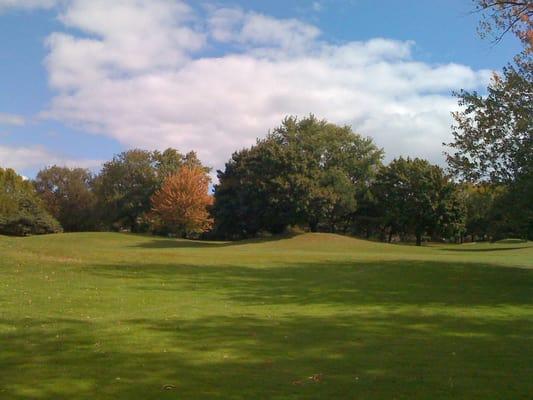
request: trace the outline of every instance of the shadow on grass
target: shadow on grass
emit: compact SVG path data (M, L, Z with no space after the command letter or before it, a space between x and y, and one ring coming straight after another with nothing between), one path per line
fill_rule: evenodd
M220 293L226 299L247 305L284 304L311 305L315 304L332 305L343 304L349 306L374 304L383 305L431 305L488 306L512 304L533 304L533 271L517 268L489 266L485 264L408 261L380 261L355 263L341 262L311 263L296 263L266 268L228 265L206 266L175 264L124 264L96 266L88 270L93 274L103 277L120 280L128 279L130 287L140 291L167 292L183 291Z
M492 252L505 251L520 250L532 248L533 246L522 246L520 247L508 247L486 248L462 248L464 247L458 248L444 248L440 249L441 251L458 252Z
M188 295L192 300L208 294L232 305L227 311L208 316L195 314L175 316L161 311L139 309L136 318L125 317L119 306L112 318L89 321L82 316L91 311L81 308L79 318L0 318L0 399L257 399L342 399L346 398L383 399L450 398L486 399L493 398L526 399L532 392L533 325L531 319L533 272L529 270L491 267L486 265L430 262L391 261L370 263L297 263L260 268L237 266L199 266L172 264L120 264L89 267L83 271L122 286L117 296L157 299L164 305Z
M264 238L258 238L235 241L214 241L198 240L176 239L152 236L153 240L133 245L132 247L155 249L176 248L215 248L235 246L251 244L268 243L293 238L299 234L286 234L284 235L276 235Z
M311 316L296 315L289 318L216 317L192 319L167 318L156 316L99 323L70 319L0 320L0 325L10 328L0 334L2 344L0 387L0 398L20 400L25 399L245 399L258 398L281 399L366 398L434 398L438 392L440 398L494 398L503 393L506 398L526 398L533 388L531 381L531 327L523 318L510 321L482 316L475 318L444 316L374 313L353 315Z

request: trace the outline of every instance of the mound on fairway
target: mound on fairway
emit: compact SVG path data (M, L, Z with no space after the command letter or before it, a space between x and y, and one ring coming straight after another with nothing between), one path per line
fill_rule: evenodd
M530 399L533 393L533 250L531 243L511 243L414 247L374 243L334 235L314 234L235 243L174 240L137 235L106 233L82 233L20 238L0 237L0 399L434 399Z

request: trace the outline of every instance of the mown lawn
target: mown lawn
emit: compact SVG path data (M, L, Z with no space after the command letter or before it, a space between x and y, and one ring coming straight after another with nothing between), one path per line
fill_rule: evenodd
M380 244L322 233L242 243L202 243L114 233L83 233L20 238L0 237L0 399L457 399L532 399L533 395L533 247L531 243L444 245L422 247Z

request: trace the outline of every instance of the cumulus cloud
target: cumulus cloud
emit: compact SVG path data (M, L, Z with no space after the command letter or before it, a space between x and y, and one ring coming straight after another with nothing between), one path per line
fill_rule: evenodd
M253 12L245 12L240 9L232 8L214 9L208 19L208 25L210 33L215 40L222 42L236 43L246 46L250 49L257 48L265 48L272 49L279 48L287 52L301 52L309 48L320 34L320 30L314 26L295 19L278 19Z
M46 115L95 133L113 137L128 147L161 148L172 146L184 151L195 149L205 163L220 168L234 150L249 146L275 126L288 114L303 116L311 113L339 124L348 124L361 134L374 137L390 156L415 155L442 163L442 142L449 139L450 112L457 107L450 93L454 89L483 87L490 74L457 64L431 65L413 59L413 43L380 38L336 44L325 41L316 27L295 19L280 19L236 8L211 8L204 14L195 14L185 2L158 0L119 0L111 2L100 0L74 0L61 12L60 19L72 31L51 33L47 41L49 52L46 61L50 84L56 94ZM213 48L222 44L225 48L222 55L211 56Z
M88 168L93 169L99 167L103 162L99 160L79 159L74 159L53 153L41 146L26 147L20 146L8 146L0 145L0 166L4 168L11 168L18 170L36 168L42 168L47 166L56 165L74 167Z
M1 113L0 111L0 124L2 125L6 125L21 126L25 124L25 118L19 115L6 113Z

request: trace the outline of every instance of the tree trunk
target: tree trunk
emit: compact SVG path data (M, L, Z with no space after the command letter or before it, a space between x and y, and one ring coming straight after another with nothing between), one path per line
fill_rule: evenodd
M392 241L393 232L392 229L389 231L388 239L388 243L391 243Z
M416 246L421 246L421 235L420 233L416 233Z
M309 225L311 232L317 232L317 227L318 223L315 221L311 221L313 222L309 222Z

